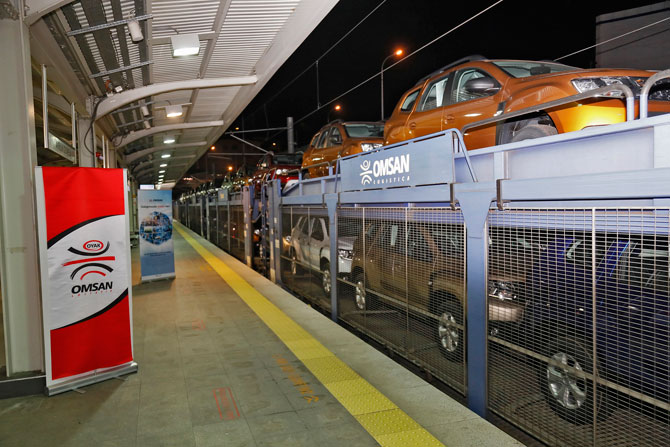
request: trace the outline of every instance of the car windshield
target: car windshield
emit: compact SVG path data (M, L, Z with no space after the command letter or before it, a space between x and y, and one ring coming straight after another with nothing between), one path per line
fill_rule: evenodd
M561 64L549 62L516 61L492 61L492 63L514 78L523 78L542 74L555 73L569 71L579 70L578 68Z
M381 123L359 123L355 124L344 124L345 130L349 138L365 138L369 137L382 138L384 131L384 125Z
M302 162L302 153L295 153L291 154L274 154L274 160L275 164L280 165L300 165Z

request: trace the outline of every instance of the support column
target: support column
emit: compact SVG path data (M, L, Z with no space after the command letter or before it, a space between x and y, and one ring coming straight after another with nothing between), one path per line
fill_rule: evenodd
M0 107L2 118L0 122L0 211L0 266L7 363L7 372L9 376L22 372L43 370L43 342L42 335L39 264L34 193L34 169L37 160L29 36L28 28L21 20L1 19L0 24L0 80Z
M288 153L293 153L295 152L294 129L294 124L293 117L287 117L287 149Z
M253 193L252 186L245 186L242 191L242 203L244 214L244 235L245 257L247 266L251 268L253 267L253 254L254 250L253 243L253 223L252 225L253 202L251 194Z
M91 126L91 119L89 118L77 116L77 124L78 158L80 167L95 167L95 147L94 130ZM88 99L87 102L87 110L88 106Z
M325 200L327 207L329 222L330 264L329 263L331 279L331 319L336 322L338 321L338 302L337 298L338 294L338 288L337 277L339 256L337 246L338 238L337 215L338 194L327 194Z

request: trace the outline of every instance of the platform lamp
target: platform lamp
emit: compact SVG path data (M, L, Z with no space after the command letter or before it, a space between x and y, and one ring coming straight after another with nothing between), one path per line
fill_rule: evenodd
M395 56L400 57L405 52L401 49L397 49L383 60L380 71L381 83L381 120L384 121L384 65L388 59Z

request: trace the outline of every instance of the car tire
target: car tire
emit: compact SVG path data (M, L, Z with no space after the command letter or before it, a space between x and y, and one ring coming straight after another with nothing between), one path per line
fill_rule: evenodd
M464 344L465 343L463 327L463 309L461 304L455 297L446 297L443 303L438 306L437 321L435 333L436 340L440 350L448 360L459 363L463 362Z
M294 249L291 249L290 256L291 261L290 262L290 271L293 276L296 276L298 271L298 264L297 257L296 253Z
M587 343L572 337L558 337L550 343L546 353L548 357L558 363L539 362L538 376L542 393L548 405L557 416L570 423L579 426L593 423L594 415L593 382L588 378L576 376L571 369L592 373L593 365L592 351ZM609 416L611 409L607 403L605 390L596 389L597 420L604 420ZM562 369L561 364L567 366Z
M545 137L558 134L557 129L553 126L549 125L537 124L529 124L524 127L514 134L510 142L515 142Z
M358 272L353 279L354 287L354 303L357 310L362 312L366 311L368 304L367 293L365 288L364 275L362 272Z
M326 297L330 297L332 288L332 279L330 271L330 266L328 261L324 260L321 264L321 276L322 280L321 285L323 291Z

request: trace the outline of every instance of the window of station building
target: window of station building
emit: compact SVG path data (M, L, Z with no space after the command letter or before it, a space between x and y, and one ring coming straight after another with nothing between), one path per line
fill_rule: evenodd
M401 112L408 112L412 110L419 94L420 90L421 89L417 89L409 94L405 99L400 109Z
M450 76L449 74L432 82L426 87L425 92L421 100L421 102L417 110L420 111L428 111L444 105L444 95Z

